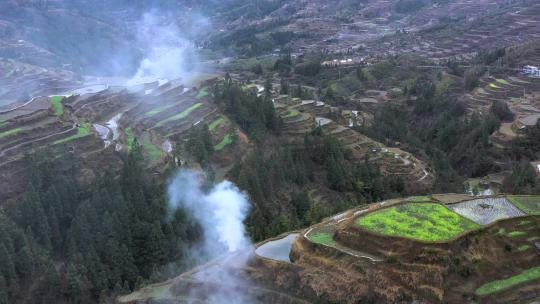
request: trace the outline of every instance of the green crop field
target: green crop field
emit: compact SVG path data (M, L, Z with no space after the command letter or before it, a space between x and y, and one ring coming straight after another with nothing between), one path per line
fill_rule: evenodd
M208 94L208 88L205 86L201 88L198 93L196 97L198 99L208 96L209 92Z
M13 128L15 129L8 130L0 133L0 139L6 137L17 134L23 131L25 129L21 128Z
M53 106L54 110L54 115L59 116L61 116L63 113L63 104L64 97L62 96L52 96L51 98L50 96L50 101Z
M183 119L188 116L192 112L203 105L202 103L196 103L192 105L192 106L185 110L173 116L163 120L157 123L155 127L160 127L170 122Z
M151 164L153 164L161 158L163 157L164 152L158 147L151 142L148 134L144 134L142 144L143 148L146 153Z
M209 130L212 131L214 130L224 122L226 120L222 117L219 117L211 123L209 125Z
M540 267L536 267L526 270L519 274L505 279L493 281L485 284L478 288L475 292L477 295L482 296L502 291L515 286L521 283L537 279L540 279Z
M511 238L523 236L527 235L526 234L526 232L520 231L512 231L508 233L507 236Z
M285 118L298 116L300 113L299 111L295 110L289 110L285 116Z
M383 209L370 213L357 219L356 224L362 227L381 233L393 236L407 237L424 241L442 241L450 239L464 232L479 228L479 225L463 217L442 205L434 203L409 203L402 205L396 206Z
M125 136L126 144L128 148L128 151L132 150L131 149L131 145L133 142L135 138L132 128L127 127L125 130Z
M530 245L526 245L527 244L523 245L522 244L519 248L518 246L518 252L523 252L529 250L531 248Z
M531 215L540 215L540 196L508 196L508 199L517 207L524 212Z
M231 134L226 134L224 138L223 138L221 142L214 146L214 150L217 151L219 151L226 147L228 145L232 143L233 139Z
M77 134L58 140L53 143L55 145L60 144L74 140L84 137L90 134L90 124L88 123L82 123L77 130Z
M150 111L147 112L143 115L148 116L153 116L162 112L176 105L174 104L170 105L166 105L155 108Z
M324 232L320 231L322 232L317 232L312 235L309 236L309 238L312 242L324 245L331 245L335 243L335 241L332 234L328 232Z

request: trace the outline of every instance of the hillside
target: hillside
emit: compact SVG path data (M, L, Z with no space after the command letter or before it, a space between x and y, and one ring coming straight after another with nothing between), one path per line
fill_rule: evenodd
M385 0L257 0L162 0L8 0L0 2L0 304L9 303L254 303L533 303L540 300L538 251L540 230L540 70L540 3L532 0Z
M181 303L204 301L205 295L224 287L252 294L262 303L288 302L293 303L311 303L343 301L354 304L360 301L392 303L412 302L431 303L440 302L457 303L461 301L481 303L529 303L539 298L538 245L540 198L523 196L474 198L455 194L440 194L431 196L390 200L349 210L331 217L316 225L259 243L245 267L230 271L249 280L243 287L216 280L217 268L226 268L228 256L224 256L167 282L147 287L130 295L118 298L120 303L166 303L171 300Z

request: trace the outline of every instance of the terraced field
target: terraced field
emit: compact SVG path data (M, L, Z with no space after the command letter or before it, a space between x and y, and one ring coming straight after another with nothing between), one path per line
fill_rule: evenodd
M195 110L203 105L202 103L195 103L187 109L175 115L169 117L163 120L158 122L155 127L158 128L163 126L168 123L175 121L181 120L185 118L189 115Z
M230 145L233 141L233 135L229 133L225 135L225 136L219 143L214 146L214 150L216 151L220 151L224 149L226 146Z
M354 222L359 226L363 228L387 235L411 238L424 241L444 241L455 237L465 232L477 229L478 225L454 212L442 205L435 203L409 203L382 209L360 217Z
M91 127L89 123L85 122L80 125L77 129L77 133L73 135L54 141L54 145L62 144L71 141L76 140L82 138L91 134Z
M517 207L522 211L530 215L540 215L540 196L509 196L508 199Z
M488 199L484 199L472 200L450 205L449 208L465 217L470 219L479 224L486 225L501 219L504 219L526 215L522 211L517 208L506 198L490 198Z
M63 103L64 97L62 96L51 96L50 98L52 106L53 106L54 112L55 115L58 116L62 115L64 112L63 106L62 101Z
M483 296L503 291L528 281L539 280L540 278L540 267L536 267L524 271L514 276L499 280L487 283L476 289L475 293L480 296Z
M343 144L351 150L351 156L360 161L367 157L369 161L379 165L383 174L390 176L401 176L406 182L419 188L428 187L434 182L434 178L425 164L410 154L397 148L386 148L382 143L375 141L345 125L337 122L349 123L350 119L343 116L341 120L337 120L331 106L320 101L310 100L293 100L286 96L278 96L275 103L277 111L283 119L284 125L283 133L287 135L291 144L302 144L305 134L311 132L316 126L320 126L324 133L339 139Z

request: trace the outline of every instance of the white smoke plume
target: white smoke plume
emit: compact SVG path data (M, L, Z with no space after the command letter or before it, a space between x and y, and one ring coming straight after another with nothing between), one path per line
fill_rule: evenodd
M177 22L175 17L160 11L153 11L145 13L137 24L136 37L138 43L143 49L143 53L144 57L139 64L137 71L128 84L133 84L158 79L176 79L181 78L186 84L196 77L200 68L199 64L200 62L196 45L191 39L197 34L192 32L192 29L184 28L181 29ZM197 23L202 27L207 27L208 23L204 17L197 17Z
M201 225L203 232L201 243L191 250L190 254L206 260L211 259L213 260L194 275L198 280L210 284L202 291L192 290L192 297L203 297L211 303L223 304L228 303L247 304L258 303L245 290L251 284L240 275L239 271L246 263L252 250L253 246L247 235L243 222L248 214L250 206L247 196L232 183L228 181L223 181L205 192L203 184L204 178L200 173L189 170L181 170L170 183L168 190L170 209L182 208L187 212Z
M200 248L205 257L212 258L225 253L249 249L252 245L245 231L244 221L248 214L250 206L246 195L238 189L235 185L228 181L224 181L216 185L207 192L203 191L203 177L199 172L188 170L181 170L173 180L168 189L170 205L172 209L182 208L190 214L202 226L204 234L203 241Z

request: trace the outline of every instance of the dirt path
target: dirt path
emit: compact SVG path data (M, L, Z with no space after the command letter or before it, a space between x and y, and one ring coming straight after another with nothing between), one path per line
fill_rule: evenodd
M425 169L422 169L424 174L423 177L422 177L417 181L421 181L425 179L429 176L429 172Z
M12 112L24 107L30 104L36 100L36 99L40 98L44 98L47 96L35 96L37 97L33 97L30 101L28 101L25 103L16 107L6 110L4 110L0 111L0 114L4 114Z

